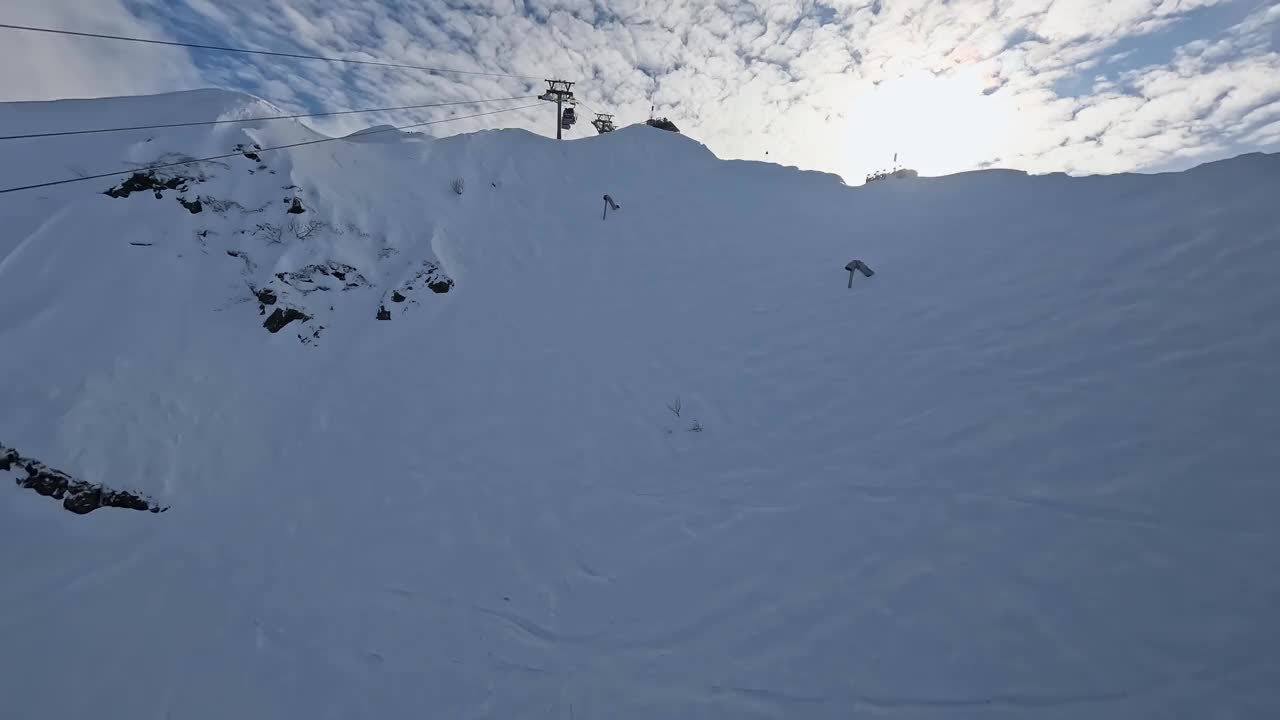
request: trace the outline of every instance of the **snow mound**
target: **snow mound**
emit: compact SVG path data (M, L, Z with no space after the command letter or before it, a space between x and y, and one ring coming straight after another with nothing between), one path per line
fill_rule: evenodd
M419 139L427 137L424 133L400 130L391 125L377 125L350 134L344 137L349 141L360 142L382 142L395 143L402 142L408 139Z
M0 589L3 705L14 717L170 717L995 718L1271 717L1280 707L1271 629L1280 626L1276 528L1280 357L1280 155L1250 155L1175 174L1075 178L992 171L846 187L834 176L718 159L692 138L641 126L571 143L508 130L445 138L358 137L274 152L261 149L321 136L293 121L0 143L0 186L25 184L184 157L232 156L200 165L0 196L0 441ZM204 90L196 94L0 106L2 132L274 113L252 97ZM847 281L853 259L875 271ZM72 506L40 496L65 487ZM602 220L604 193L622 206Z

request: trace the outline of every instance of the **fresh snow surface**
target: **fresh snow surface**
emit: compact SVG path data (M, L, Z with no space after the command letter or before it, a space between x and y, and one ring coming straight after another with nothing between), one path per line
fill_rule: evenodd
M1262 718L1280 715L1280 202L1280 155L1249 155L1175 174L1075 178L992 171L846 187L836 177L757 163L721 161L691 138L642 126L566 143L518 131L328 143L203 165L184 191L104 196L125 177L0 196L0 443L83 480L148 494L171 509L161 515L107 507L80 516L0 476L0 717L182 720L372 718ZM0 143L0 187L320 137L292 121ZM278 113L244 95L207 90L177 95L0 106L0 134ZM288 306L312 317L269 334L260 313ZM877 272L848 288L844 265L857 257ZM421 287L427 270L457 283L442 295ZM277 291L277 305L258 308L261 288ZM622 206L602 221L604 192Z
M396 127L391 125L379 125L359 130L344 137L349 141L357 141L402 142L408 138L420 138L425 137L422 133L400 130Z

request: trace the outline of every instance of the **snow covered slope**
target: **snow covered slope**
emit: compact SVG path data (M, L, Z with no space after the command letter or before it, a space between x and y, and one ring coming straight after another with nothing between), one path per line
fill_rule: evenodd
M0 716L36 718L1006 718L1271 717L1280 711L1280 561L1275 511L1280 504L1280 204L1280 156L1250 155L1172 175L1075 178L997 171L846 187L833 176L717 158L690 138L641 126L570 143L504 130L437 140L388 133L259 154L258 147L317 139L296 123L265 123L0 143L0 187L166 159L241 152L219 163L157 175L161 197L125 177L0 196L0 443L52 473L147 497L162 514L103 506L83 516L8 480L0 489ZM247 96L208 90L184 95L0 106L0 134L274 113ZM857 257L877 271L848 288L844 264ZM604 192L622 206L602 221ZM28 478L15 464L1 478Z

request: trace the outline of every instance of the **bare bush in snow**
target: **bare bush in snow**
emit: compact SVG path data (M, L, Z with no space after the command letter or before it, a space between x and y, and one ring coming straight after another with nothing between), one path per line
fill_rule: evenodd
M296 220L291 222L290 229L298 240L304 240L317 231L323 229L327 226L323 221L315 220L311 220L304 223L300 223Z
M251 234L253 237L262 237L270 244L279 244L282 240L282 227L268 223L259 223Z

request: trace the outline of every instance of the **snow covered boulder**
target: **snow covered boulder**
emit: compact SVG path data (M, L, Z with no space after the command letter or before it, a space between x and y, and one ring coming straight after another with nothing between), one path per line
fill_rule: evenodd
M144 495L128 491L112 489L100 484L89 483L75 478L64 472L54 469L35 459L21 456L16 450L0 444L0 472L16 472L15 484L43 496L61 500L64 508L73 513L83 515L104 507L114 507L159 513L167 509Z

